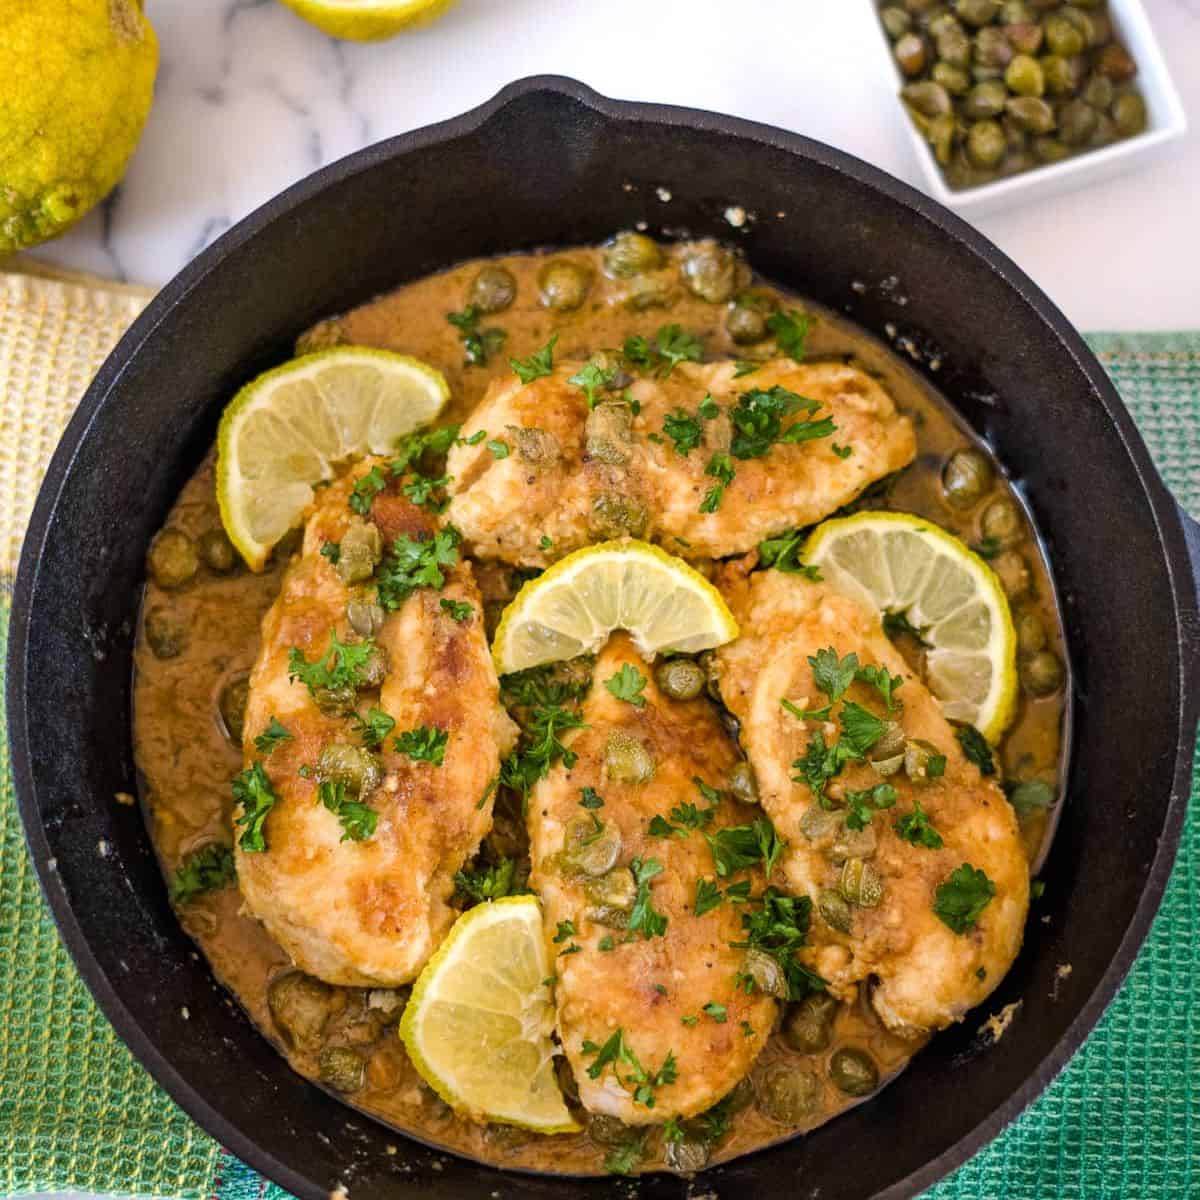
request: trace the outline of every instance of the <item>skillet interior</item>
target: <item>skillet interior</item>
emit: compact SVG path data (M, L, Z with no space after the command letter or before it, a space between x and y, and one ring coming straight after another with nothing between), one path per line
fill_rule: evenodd
M19 796L35 860L69 948L118 1031L181 1104L234 1151L302 1197L326 1195L339 1181L372 1195L559 1197L608 1193L612 1183L505 1175L421 1148L396 1139L295 1076L214 983L172 914L139 814L110 800L132 786L128 670L144 548L212 437L222 405L245 378L288 355L294 334L317 318L462 258L550 243L588 243L642 218L696 235L735 236L721 214L732 204L758 214L741 238L757 269L884 336L893 324L925 366L940 359L936 380L1024 486L1056 570L1075 675L1074 749L1069 800L1045 871L1048 889L1014 969L978 1016L939 1038L880 1096L806 1138L735 1162L704 1177L723 1195L750 1184L763 1196L906 1197L959 1163L1037 1095L1091 1028L1129 965L1162 893L1181 823L1196 700L1184 698L1185 633L1197 620L1178 519L1116 394L1080 341L1026 278L965 226L906 188L838 152L768 128L683 110L609 103L575 84L544 80L515 85L486 107L448 124L373 147L302 183L234 229L167 288L122 343L89 392L54 461L26 542L14 608L8 703ZM984 1016L1023 996L1026 1008L994 1053L973 1037ZM661 1176L640 1183L645 1197L685 1196L686 1182ZM666 208L654 196L659 184L675 196Z

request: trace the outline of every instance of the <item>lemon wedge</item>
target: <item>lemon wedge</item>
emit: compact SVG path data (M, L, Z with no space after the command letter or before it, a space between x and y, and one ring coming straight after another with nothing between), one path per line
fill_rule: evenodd
M870 511L824 522L809 536L802 553L803 561L818 568L830 584L884 614L903 614L926 643L926 681L948 719L973 724L991 742L996 743L1013 718L1017 698L1016 639L1007 598L994 571L961 541L929 521L908 514Z
M552 994L546 981L553 972L544 937L540 904L534 896L516 896L478 905L463 914L420 974L400 1025L400 1035L415 1067L430 1086L452 1107L477 1121L503 1122L544 1133L576 1132L579 1128L567 1109L556 1080L552 1037L555 1015Z
M300 16L330 36L353 41L373 41L390 37L404 30L433 21L453 5L454 0L282 0L285 4Z
M301 520L317 483L334 478L339 463L364 454L386 454L394 450L398 438L435 419L449 398L449 388L440 371L414 358L376 349L339 347L300 357L261 375L243 387L223 413L218 434L217 495L225 530L251 569L261 571L274 545Z
M598 649L615 629L628 630L639 652L647 659L664 650L694 653L736 639L739 627L718 591L686 562L637 539L597 543L569 554L523 587L503 613L492 645L497 671L503 675L545 663L566 660Z

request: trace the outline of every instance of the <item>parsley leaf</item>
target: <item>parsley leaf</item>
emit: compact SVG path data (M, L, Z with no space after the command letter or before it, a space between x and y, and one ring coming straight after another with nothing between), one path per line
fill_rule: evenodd
M769 886L761 896L761 906L743 914L741 919L747 940L731 944L735 949L755 948L773 957L783 970L789 988L789 1000L800 1000L811 991L824 989L826 981L795 958L795 952L806 944L813 902L806 896L798 897L788 896Z
M767 327L775 335L777 344L781 351L798 363L804 362L806 351L806 339L812 324L811 318L803 312L793 310L789 312L775 312L767 320Z
M375 707L370 707L366 719L356 714L352 721L352 728L361 735L364 747L370 750L376 750L380 748L386 735L390 733L395 725L395 721L384 711Z
M736 379L755 372L762 368L763 363L746 360L738 360L735 364L735 368L733 378Z
M330 564L336 566L340 559L341 548L339 543L329 541L325 541L322 546L320 551L320 555L328 560Z
M480 429L468 437L461 440L463 444L471 446L477 446L487 435L486 430Z
M887 728L887 723L853 701L845 701L839 714L843 739L855 753L855 757L862 757L883 735Z
M508 443L501 439L488 440L486 444L487 449L491 452L496 460L502 460L510 457L511 449Z
M510 358L510 364L524 386L539 378L549 376L553 370L553 351L559 335L553 334L546 345L525 359Z
M281 724L276 716L272 715L265 730L254 738L254 744L258 752L265 757L269 755L282 742L293 740L293 735Z
M794 782L807 784L823 808L829 808L830 804L825 791L826 786L831 779L838 775L846 763L861 757L847 742L840 741L831 746L827 746L823 732L819 730L812 735L803 756L794 760L791 767L799 773L792 777Z
M414 761L423 761L439 767L443 765L445 752L449 737L449 732L432 726L423 726L403 731L394 741L395 750L404 754Z
M966 757L978 767L982 776L990 776L996 774L996 769L991 748L981 733L974 726L964 725L956 728L955 733Z
M339 640L335 630L331 629L329 648L321 658L313 662L308 661L300 649L294 646L289 650L288 665L289 681L301 680L315 699L319 689L335 690L360 687L368 663L375 651L374 640L369 638L357 643L342 644Z
M809 656L807 660L812 669L816 686L828 696L831 702L835 702L843 695L855 678L859 668L857 655L852 652L842 660L834 647L817 650L816 656Z
M894 695L904 681L903 677L899 675L892 676L885 667L867 665L857 671L854 678L876 688L884 699L888 715L895 711L896 704Z
M927 814L918 800L914 798L912 812L899 817L892 824L899 838L913 845L933 850L941 848L944 843L942 837L930 822Z
M603 1161L604 1168L611 1174L625 1176L632 1174L637 1166L642 1162L644 1155L644 1134L638 1133L631 1135L608 1152Z
M719 1024L725 1024L728 1018L726 1006L714 1001L710 1001L703 1005L701 1011L707 1015L715 1022Z
M714 882L701 878L697 883L696 895L693 908L694 916L700 917L719 906L723 898L719 888Z
M634 335L626 340L622 354L629 362L645 367L657 364L657 373L660 378L667 377L678 363L685 361L700 362L704 351L704 341L697 336L686 332L677 324L661 326L651 341L640 335Z
M663 872L663 865L656 859L644 859L634 858L630 865L638 889L630 914L627 927L630 932L641 932L645 939L664 935L668 924L668 918L653 907L651 896L651 880Z
M510 895L523 894L526 890L520 877L517 860L503 857L497 863L475 868L464 868L454 873L453 879L457 895L467 898L477 903L501 898Z
M399 438L396 444L395 457L390 464L390 470L393 476L400 476L410 469L416 471L427 454L432 459L441 459L458 439L460 425L451 425L432 429L415 431Z
M704 834L709 845L718 877L723 878L761 862L768 877L787 844L779 835L768 818L759 817L750 825L724 827L713 834Z
M597 402L597 393L611 387L618 374L616 367L604 369L594 362L588 362L566 381L583 390L589 410L593 409Z
M893 807L896 803L897 795L896 789L890 784L882 783L873 788L857 791L848 789L845 794L847 813L845 820L847 829L857 832L863 830L871 823L875 810L881 810Z
M951 930L960 935L974 928L979 916L995 895L995 886L984 872L968 863L962 863L936 890L933 911Z
M380 466L374 466L366 473L358 478L353 486L348 502L351 509L361 516L366 517L370 513L375 497L386 488L387 481Z
M778 385L767 390L756 388L741 394L730 413L734 431L730 449L735 458L751 459L765 456L775 443L793 443L831 435L836 429L831 419L810 420L812 414L820 408L819 403ZM784 431L782 421L799 410L806 415Z
M725 488L733 482L736 473L732 461L726 452L715 452L710 458L705 470L706 476L715 478L718 482L707 491L698 510L703 513L712 513L718 509L723 498Z
M780 706L801 722L814 721L827 721L830 716L832 705L827 705L819 709L802 709L786 697L780 700Z
M823 579L817 567L806 565L799 559L800 551L806 539L804 534L799 530L794 530L760 542L758 546L759 564L766 568L773 568L786 573L801 574L813 582L819 582Z
M853 454L853 449L850 445L842 446L835 442L831 444L832 452L839 458L844 460L849 458Z
M236 879L235 861L232 850L226 845L214 842L203 846L185 856L176 870L170 885L170 898L172 903L178 905L186 904L199 895L225 886Z
M664 418L663 431L672 442L676 453L685 457L700 444L703 436L703 430L699 420L691 416L681 409L677 409Z
M378 603L390 612L398 609L411 594L421 588L439 589L444 586L446 578L445 568L454 567L459 562L458 546L462 537L454 526L448 526L431 537L416 539L404 534L397 537L378 571Z
M578 804L582 807L589 810L594 810L603 807L604 802L600 795L591 787L583 787L581 790L581 798Z
M473 612L473 607L468 603L445 598L441 598L439 602L440 609L447 612L453 620L460 623L469 619Z
M552 940L554 944L559 944L576 935L577 931L574 923L570 920L557 922L555 935Z
M643 708L646 702L642 692L646 685L648 679L628 663L624 663L618 672L605 681L604 686L616 699L625 701L638 708Z
M362 841L374 834L379 815L367 805L348 799L346 786L343 782L325 781L318 784L317 797L327 810L338 816L343 832L342 841Z
M505 704L525 711L519 714L522 731L517 747L502 763L501 782L527 796L535 782L547 775L552 764L561 759L569 769L578 757L561 742L560 734L572 729L582 728L586 726L575 709L565 706L577 704L590 689L590 676L583 680L569 679L564 682L553 664L503 676L501 683L501 693Z
M554 544L553 539L546 535L542 535L539 540L539 549L546 551L550 550Z
M446 475L436 478L431 478L420 475L415 475L401 486L401 491L415 505L427 508L436 513L444 511L449 502L447 498L435 496L435 493L442 490L450 483L451 477Z
M499 328L481 329L479 325L481 314L476 306L468 305L463 311L447 313L446 320L458 330L464 347L465 365L485 365L493 353L500 350L507 337L506 332Z

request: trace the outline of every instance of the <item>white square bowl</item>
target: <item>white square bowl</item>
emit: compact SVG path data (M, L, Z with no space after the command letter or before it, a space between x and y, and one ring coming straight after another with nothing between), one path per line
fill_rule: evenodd
M976 187L957 190L949 188L928 144L914 126L898 94L896 103L924 175L923 189L942 204L970 218L1006 210L1015 205L1068 191L1120 174L1159 156L1170 142L1182 137L1188 128L1185 112L1156 40L1141 0L1109 0L1108 7L1115 36L1133 56L1139 70L1134 81L1146 101L1148 122L1145 132L1102 148L1083 152L1057 163L1039 165L1027 171ZM873 17L881 47L899 87L906 82L891 53L891 45L877 15L878 0L868 0L876 11Z

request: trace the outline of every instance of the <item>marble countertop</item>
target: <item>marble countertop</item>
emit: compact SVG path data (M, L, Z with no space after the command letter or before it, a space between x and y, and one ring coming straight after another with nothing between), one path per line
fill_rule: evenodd
M615 97L672 102L733 113L804 133L841 147L919 186L920 175L891 79L875 69L876 55L863 53L866 39L877 37L869 0L608 0L466 0L431 27L373 46L336 43L308 26L274 0L146 0L162 49L157 98L141 144L120 190L69 235L37 252L46 260L112 277L159 285L238 219L313 169L379 139L451 116L486 99L511 80L537 73L569 74ZM1091 330L1191 328L1200 324L1200 0L1145 0L1190 119L1190 132L1156 165L1046 201L1025 204L979 222L983 231L1034 277L1078 327Z

